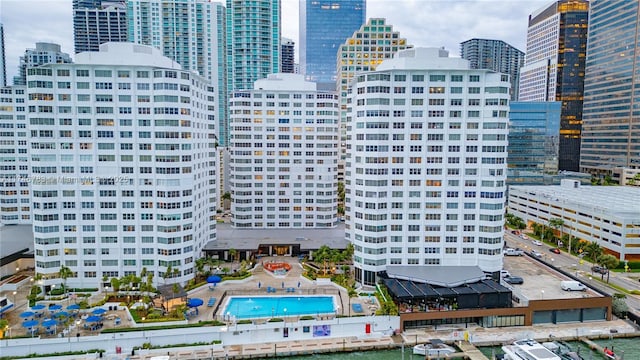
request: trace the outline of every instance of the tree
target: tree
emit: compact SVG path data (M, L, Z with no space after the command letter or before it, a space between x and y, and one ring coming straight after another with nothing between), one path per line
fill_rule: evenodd
M166 270L163 276L164 282L166 286L167 280L167 279L171 278L173 274L172 266L170 265L168 265Z
M564 220L560 218L553 218L549 220L549 226L555 229L556 230L560 230L560 237L558 238L562 239L563 235Z
M598 263L602 266L606 268L607 270L611 269L615 269L619 264L620 262L618 258L614 256L609 254L604 254L606 255L601 255L598 259ZM609 281L609 275L610 271L607 271L607 284Z
M226 192L222 195L223 205L224 209L227 210L230 208L232 200L231 194L230 192Z
M232 269L233 267L233 265L236 260L236 257L238 254L237 250L233 248L232 248L230 249L229 250L229 256L231 259L232 265Z
M73 276L73 273L70 268L69 268L64 265L63 264L60 268L59 272L59 276L63 281L64 291L65 295L67 292L67 288L66 284L69 277Z
M629 308L626 302L626 294L617 293L613 296L614 298L612 302L612 313L619 318L625 318Z
M533 223L532 226L533 231L535 236L541 236L542 232L542 227L541 225L537 223Z
M112 278L111 278L110 282L113 289L115 295L119 290L120 286L120 281L118 278L114 277Z
M603 250L601 246L597 243L593 241L589 243L589 244L585 246L585 250L588 254L588 257L594 261L594 262L603 254Z

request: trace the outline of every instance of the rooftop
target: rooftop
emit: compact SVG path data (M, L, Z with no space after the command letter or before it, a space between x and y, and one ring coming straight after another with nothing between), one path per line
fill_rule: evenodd
M227 223L217 223L217 240L207 243L203 250L220 250L232 248L238 250L253 250L258 248L260 244L282 245L286 244L299 243L301 250L316 249L324 245L334 249L345 249L348 243L345 239L345 227L343 223L334 228L318 229L245 229L235 228Z
M640 219L640 187L624 186L581 186L551 185L549 186L510 186L510 190L516 190L547 198L551 201L560 202L563 206L571 208L580 207L584 207L615 215L624 218Z
M376 71L392 70L396 69L407 70L434 69L455 70L470 70L469 61L461 58L449 58L449 51L442 48L410 48L412 49L401 50L396 53L392 59L388 59L382 62L376 69Z
M162 51L151 46L141 45L125 42L109 42L100 45L98 52L83 52L76 55L76 64L96 65L100 65L139 66L151 66L163 68L169 68L178 70L182 70L181 65L174 61L163 55Z
M426 283L432 285L446 287L455 287L465 284L474 283L479 281L485 279L486 275L478 266L426 266L422 267L410 266L386 266L387 275L391 278L406 280L421 283Z

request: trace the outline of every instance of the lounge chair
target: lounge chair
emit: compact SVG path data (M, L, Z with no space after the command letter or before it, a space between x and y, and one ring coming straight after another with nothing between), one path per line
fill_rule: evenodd
M211 297L208 302L207 306L209 307L213 307L215 303L216 299L212 297Z

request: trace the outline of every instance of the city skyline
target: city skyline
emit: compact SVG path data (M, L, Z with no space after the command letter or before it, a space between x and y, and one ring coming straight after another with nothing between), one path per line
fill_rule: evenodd
M460 42L475 37L502 40L521 50L525 49L525 45L528 14L549 2L545 0L531 0L524 4L520 1L508 0L445 1L441 0L415 1L367 0L367 19L373 17L383 17L417 47L428 46L444 47L454 54L458 54ZM29 10L32 21L24 21L25 13L24 3L16 0L6 0L0 7L0 22L4 24L7 67L7 78L11 79L17 72L19 57L26 48L33 47L36 42L53 42L62 45L62 51L73 53L73 18L71 0L31 0ZM298 22L298 0L282 0L282 36L292 39L299 45ZM300 57L296 48L296 60Z

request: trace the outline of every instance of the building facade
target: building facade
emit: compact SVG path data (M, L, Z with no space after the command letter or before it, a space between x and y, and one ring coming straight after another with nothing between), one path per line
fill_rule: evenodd
M303 75L291 74L271 74L268 78L256 81L254 90L235 91L231 94L230 103L231 118L230 173L229 185L231 189L233 225L237 228L331 228L337 225L337 202L338 120L337 95L333 92L318 91L315 83L304 81Z
M527 48L524 65L520 71L519 101L562 101L559 150L559 170L579 171L584 82L589 4L588 0L559 0L529 16L529 25L527 35Z
M511 88L511 100L516 101L518 96L519 72L524 63L524 53L516 48L501 40L482 39L474 38L461 43L461 57L469 61L472 69L486 69L508 74L510 76Z
M345 166L345 188L346 238L353 243L356 281L365 285L376 285L377 273L385 270L387 265L428 266L479 266L484 272L496 272L502 268L502 257L507 147L509 87L509 75L469 69L468 60L449 58L446 49L421 49L400 50L393 59L384 61L375 71L359 73L353 83L350 135L352 139Z
M551 185L558 173L558 158L561 102L511 102L509 116L508 155L507 162L508 166L507 175L507 185L513 185L524 184Z
M227 42L228 84L228 91L251 89L255 81L264 78L269 74L280 72L281 54L281 11L280 0L227 0Z
M28 131L26 87L22 86L0 88L0 127L3 131L0 135L0 225L31 224L29 165L29 151L28 140L30 135Z
M13 81L14 85L26 85L27 68L32 67L39 66L43 64L58 63L71 63L72 60L68 53L62 53L60 45L52 43L39 42L34 49L27 49L24 54L20 59L19 70L18 75L14 77Z
M282 38L281 41L281 73L295 73L295 43L292 39Z
M616 168L640 169L640 112L636 108L640 102L640 94L633 90L640 85L638 77L634 69L637 65L640 40L636 30L640 24L640 6L638 0L622 1L596 1L590 1L589 39L586 62L583 131L580 166L583 171L598 174L622 173Z
M340 115L341 159L344 160L349 145L348 128L351 121L352 105L350 101L352 79L357 72L373 71L383 60L392 58L396 52L413 47L413 45L408 45L406 38L401 38L399 32L393 30L393 26L387 24L384 18L371 18L355 32L338 49L336 70L337 74L336 87L340 101ZM339 177L341 181L344 175L343 160L339 166Z
M104 275L109 278L137 274L144 268L155 275L154 282L185 282L194 276L195 260L207 242L215 239L215 211L217 196L215 180L216 156L212 140L215 134L215 94L207 79L181 68L179 64L163 56L159 49L129 43L107 43L100 46L100 53L78 53L76 64L50 64L29 69L27 93L30 107L36 110L28 114L31 158L30 169L36 272L44 276L45 285L59 283L56 275L63 264L74 272L66 283L75 287L94 287L100 284Z
M226 14L224 6L220 3L203 0L174 0L170 1L154 0L131 0L127 2L128 20L128 38L130 42L152 46L161 50L163 55L177 62L186 70L196 71L202 76L209 80L216 89L218 98L216 102L220 104L217 114L218 124L217 142L223 146L228 134L227 120L226 60L225 18Z
M73 7L74 47L75 53L90 51L99 51L99 45L108 42L126 42L128 37L127 26L127 14L126 5L124 0L73 0Z
M336 63L336 55L341 45L366 22L366 0L300 0L299 11L300 57L300 63L303 73L308 81L322 83L321 88L334 88L337 80Z
M7 85L6 64L5 48L4 35L4 28L2 23L0 23L0 87L4 87Z
M577 180L563 180L561 185L549 186L509 186L509 212L521 218L530 225L534 222L545 226L553 219L562 219L564 223L562 230L564 234L570 234L572 245L579 241L595 242L607 252L617 257L621 260L636 261L640 260L640 208L636 205L640 204L640 188L628 186L617 187L605 186L582 186Z

